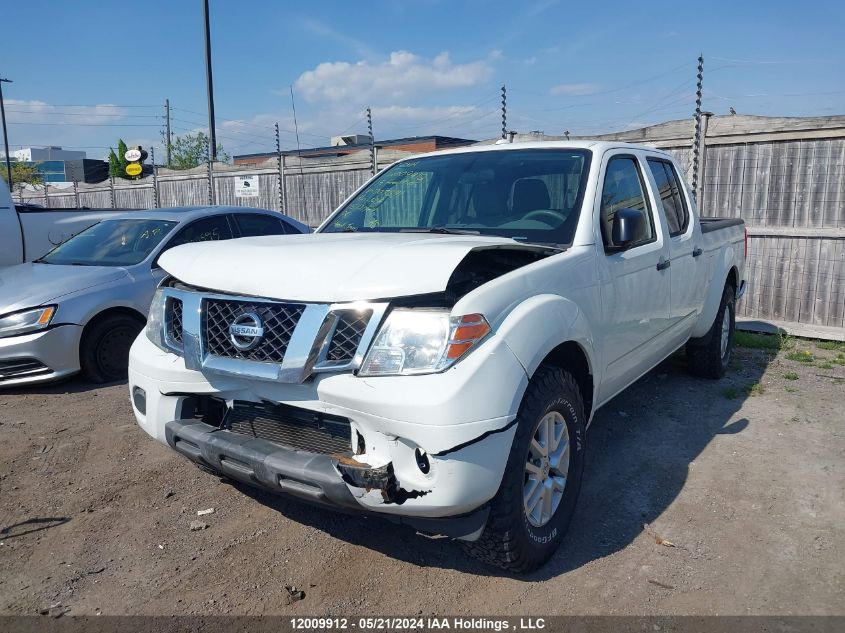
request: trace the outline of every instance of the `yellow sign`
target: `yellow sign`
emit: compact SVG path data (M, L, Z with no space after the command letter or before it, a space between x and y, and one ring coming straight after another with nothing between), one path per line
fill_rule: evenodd
M137 163L131 163L126 166L125 170L127 175L132 176L136 176L142 174L142 166Z

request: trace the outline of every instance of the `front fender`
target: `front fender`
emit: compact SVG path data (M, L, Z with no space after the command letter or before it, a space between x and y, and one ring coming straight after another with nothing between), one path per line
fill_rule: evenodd
M557 295L544 294L532 297L522 302L510 312L498 328L497 335L503 338L530 378L550 352L563 343L576 342L584 352L593 378L594 385L600 384L601 380L596 359L593 334L585 314L573 301Z
M712 265L712 273L705 300L698 321L691 334L691 338L699 338L707 335L716 317L727 278L730 271L736 264L736 256L734 248L729 247L722 247L714 257Z

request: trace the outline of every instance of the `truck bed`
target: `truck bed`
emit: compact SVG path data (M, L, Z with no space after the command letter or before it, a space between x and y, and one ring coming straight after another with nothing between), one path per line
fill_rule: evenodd
M740 226L744 224L743 220L738 218L702 217L700 219L701 233L707 233L733 226Z

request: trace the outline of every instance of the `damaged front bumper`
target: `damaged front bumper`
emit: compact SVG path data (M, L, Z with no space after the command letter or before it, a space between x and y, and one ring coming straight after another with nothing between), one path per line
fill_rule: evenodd
M516 428L514 422L527 378L523 367L503 341L493 336L469 356L446 372L430 375L365 378L346 372L320 375L301 384L287 384L245 376L215 375L187 369L181 357L159 350L141 334L130 350L129 387L138 424L150 435L202 465L241 481L332 507L378 514L395 521L412 524L421 531L471 539L483 526L487 506L499 488ZM212 399L232 414L250 407L270 407L303 421L309 415L322 425L345 424L344 446L294 445L266 435L235 432L223 420L225 414L199 421L194 404L204 399Z
M267 441L236 433L194 420L174 420L165 425L167 443L175 450L200 465L231 478L276 494L287 494L315 504L338 510L360 512L364 509L352 491L356 489L380 494L386 503L402 504L409 498L425 495L425 491L409 491L401 488L390 463L380 467L371 467L344 456L307 453L286 448ZM385 515L389 520L410 526L422 532L467 540L478 538L486 523L490 509L485 505L474 511L457 516L443 517L413 517L398 515Z

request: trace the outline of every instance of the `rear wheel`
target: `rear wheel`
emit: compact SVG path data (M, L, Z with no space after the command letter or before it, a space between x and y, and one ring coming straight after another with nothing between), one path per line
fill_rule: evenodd
M144 326L144 322L139 318L121 314L114 314L102 318L90 324L84 332L80 349L80 362L83 374L90 382L103 383L125 379L127 375L129 350L133 342Z
M701 377L715 379L721 378L727 370L730 360L732 351L735 327L735 288L728 282L724 289L719 308L710 330L702 339L693 339L686 345L686 357L689 371L695 375Z
M578 385L571 374L558 368L542 366L531 379L518 413L517 429L500 489L492 501L488 524L479 540L465 545L470 554L486 563L511 571L525 573L545 564L557 549L569 526L580 489L584 463L585 416L582 396Z

